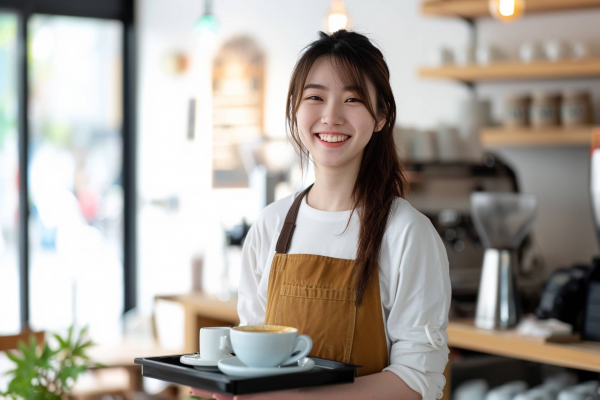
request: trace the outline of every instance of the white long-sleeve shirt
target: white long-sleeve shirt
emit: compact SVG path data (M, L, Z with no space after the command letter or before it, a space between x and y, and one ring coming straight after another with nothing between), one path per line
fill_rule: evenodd
M437 232L428 219L402 198L397 198L392 207L392 214L381 246L379 275L380 293L390 365L383 370L393 372L426 400L440 399L445 382L443 374L448 358L447 335L448 315L451 299L451 291L448 260L445 248ZM242 252L242 267L238 298L238 311L242 325L257 325L264 324L266 310L269 275L277 241L286 215L298 193L277 201L266 207L248 233ZM313 209L303 198L288 254L313 254L344 259L356 259L360 221L355 211L348 229L344 232L351 211L329 212Z

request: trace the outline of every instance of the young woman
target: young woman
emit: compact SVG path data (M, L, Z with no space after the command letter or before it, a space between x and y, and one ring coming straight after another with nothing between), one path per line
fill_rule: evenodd
M263 324L292 326L313 339L312 356L362 365L354 384L329 386L239 397L257 399L440 399L445 382L443 372L448 359L447 328L451 292L447 257L443 243L428 219L417 211L403 198L407 190L407 183L398 158L392 133L396 117L396 107L389 81L389 70L381 52L364 35L343 30L329 35L321 32L319 39L309 45L295 66L288 92L287 122L291 139L303 162L314 162L315 183L303 191L267 206L250 230L244 246L238 308L242 326ZM226 398L221 395L192 390L198 395Z

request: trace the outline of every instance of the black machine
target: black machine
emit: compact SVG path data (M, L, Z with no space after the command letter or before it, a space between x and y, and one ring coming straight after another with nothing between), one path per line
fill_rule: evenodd
M592 269L588 277L587 293L585 299L583 318L582 337L586 340L600 341L600 258L593 259L594 260Z
M593 267L588 265L575 265L569 268L561 268L554 271L548 278L541 296L539 305L536 311L536 316L541 319L546 319L553 318L571 324L573 327L574 331L580 331L583 325L584 310L586 301L586 292L589 280Z

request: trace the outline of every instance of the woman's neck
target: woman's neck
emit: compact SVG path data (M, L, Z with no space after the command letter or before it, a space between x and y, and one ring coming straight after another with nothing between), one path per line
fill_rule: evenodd
M315 167L315 183L307 195L306 200L308 205L319 210L332 212L341 211L347 211L352 209L353 205L352 193L358 173L358 166L350 167L346 166L342 168Z

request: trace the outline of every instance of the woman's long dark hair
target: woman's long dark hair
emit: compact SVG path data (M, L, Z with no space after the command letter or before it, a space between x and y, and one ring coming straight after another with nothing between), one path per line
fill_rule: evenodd
M374 274L378 272L378 263L382 240L387 226L392 204L397 197L404 197L407 189L407 183L395 146L393 132L396 116L396 105L389 81L390 73L381 51L372 44L367 37L358 33L344 30L340 30L330 35L319 31L319 39L308 45L293 70L288 93L286 108L287 112L286 119L289 135L303 167L309 157L308 151L300 140L296 117L307 76L314 62L321 57L326 56L330 58L337 73L345 85L357 88L357 93L375 121L385 120L385 124L381 130L373 134L363 153L356 181L352 192L353 204L351 216L357 208L360 221L359 239L355 267L356 305L360 306L365 291ZM368 81L374 86L376 97L375 101L369 97Z

